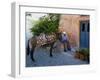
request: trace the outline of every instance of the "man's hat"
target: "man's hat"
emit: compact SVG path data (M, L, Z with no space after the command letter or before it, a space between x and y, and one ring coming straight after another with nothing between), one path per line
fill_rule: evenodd
M66 34L66 32L63 32L63 34Z

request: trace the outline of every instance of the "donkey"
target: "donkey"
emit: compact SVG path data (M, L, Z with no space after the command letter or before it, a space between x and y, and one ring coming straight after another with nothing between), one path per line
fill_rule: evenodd
M49 49L50 53L50 55L49 53L50 57L54 57L53 56L52 52L53 48L54 45L57 40L61 41L62 39L61 35L64 33L54 33L47 35L43 33L42 33L38 36L34 36L28 40L28 45L26 49L26 52L28 56L30 53L30 57L33 62L35 61L34 56L34 52L36 47L46 46L50 46L50 51ZM65 48L64 46L64 50L65 52Z

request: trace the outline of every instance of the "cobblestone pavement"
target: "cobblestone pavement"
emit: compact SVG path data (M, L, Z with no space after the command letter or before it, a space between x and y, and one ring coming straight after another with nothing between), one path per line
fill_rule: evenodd
M80 59L75 59L74 56L75 52L73 51L62 52L64 51L62 50L63 51L58 50L54 50L53 53L53 57L50 57L49 54L49 50L47 47L46 49L42 48L36 48L34 56L35 60L35 62L31 61L30 56L31 55L27 56L26 57L26 67L31 67L46 66L53 66L68 65L75 65L88 64L87 62L79 60Z

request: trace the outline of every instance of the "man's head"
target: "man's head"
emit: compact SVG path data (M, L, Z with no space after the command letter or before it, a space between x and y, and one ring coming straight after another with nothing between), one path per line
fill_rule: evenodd
M66 34L66 32L63 32L63 34Z

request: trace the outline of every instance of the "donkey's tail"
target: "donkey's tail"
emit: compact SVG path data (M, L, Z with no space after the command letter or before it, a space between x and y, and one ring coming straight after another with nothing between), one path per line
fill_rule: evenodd
M29 39L27 45L26 50L26 54L29 55L30 51L29 43Z

